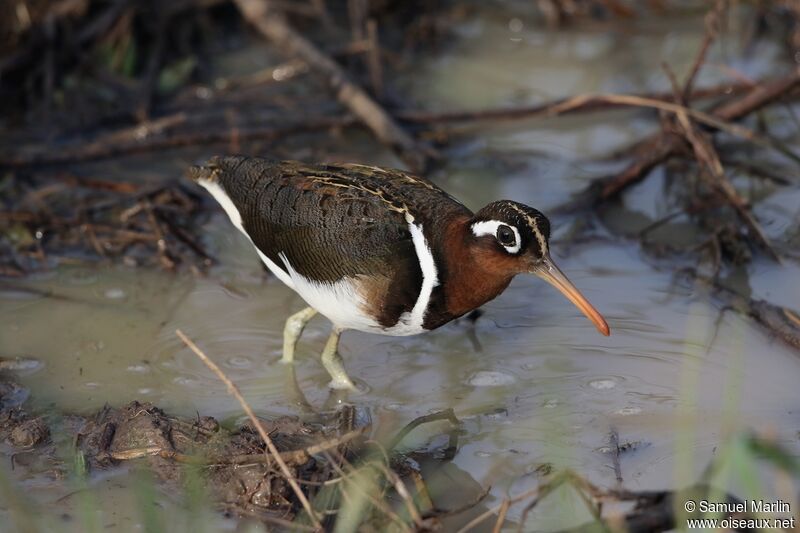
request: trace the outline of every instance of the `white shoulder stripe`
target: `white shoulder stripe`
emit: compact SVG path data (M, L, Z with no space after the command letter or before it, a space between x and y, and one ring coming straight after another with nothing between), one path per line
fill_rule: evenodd
M439 284L437 267L431 250L423 231L423 227L414 223L414 217L407 211L405 217L408 224L415 250L423 277L419 295L415 304L411 311L402 314L397 323L385 332L394 335L410 335L422 332L425 314L430 303L433 290Z

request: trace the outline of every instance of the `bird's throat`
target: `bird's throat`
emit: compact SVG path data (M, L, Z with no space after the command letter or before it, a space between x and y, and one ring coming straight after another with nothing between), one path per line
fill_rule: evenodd
M506 289L516 273L512 266L493 254L484 253L478 248L469 245L469 219L453 221L448 231L449 237L444 244L447 260L446 277L442 283L445 288L447 312L457 317L479 307L498 296Z

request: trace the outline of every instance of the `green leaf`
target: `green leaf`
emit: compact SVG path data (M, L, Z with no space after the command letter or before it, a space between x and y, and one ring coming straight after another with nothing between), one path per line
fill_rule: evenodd
M161 70L157 84L158 93L169 93L186 84L196 66L196 59L193 57L188 57L172 63Z

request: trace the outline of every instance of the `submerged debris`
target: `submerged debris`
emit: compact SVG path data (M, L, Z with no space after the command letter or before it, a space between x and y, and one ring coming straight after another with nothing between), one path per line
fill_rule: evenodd
M91 417L67 416L69 423L60 426L62 431L75 431L74 436L59 434L59 441L73 441L81 463L91 472L108 469L130 461L144 462L159 482L168 486L177 494L183 493L193 474L202 477L212 503L226 512L270 523L285 524L303 514L303 509L290 485L293 479L301 484L304 498L311 500L325 493L329 510L347 504L350 491L368 491L375 508L363 519L378 524L400 520L389 499L391 494L399 498L401 507L410 503L411 494L426 490L418 466L421 461L449 461L457 448L457 437L453 433L444 456L427 450L414 452L414 461L391 451L406 434L419 424L444 419L458 422L451 411L421 417L399 432L386 448L369 439L370 426L353 427L352 406L346 406L313 421L304 421L296 417L281 417L270 421L260 420L278 451L278 457L269 452L259 432L248 423L232 429L225 427L212 417L183 418L170 415L152 404L133 401L121 408L105 407ZM33 453L57 465L59 479L65 478L64 463L57 461L55 447L42 445L49 443L50 429L45 418L28 414L23 407L18 384L0 378L0 437L13 447ZM291 479L275 466L277 460L286 465ZM335 519L335 513L315 518L323 521ZM417 489L406 489L404 478L411 481ZM428 520L435 520L437 512L432 509Z
M46 441L49 437L49 429L42 417L36 417L23 420L12 429L8 437L9 443L13 446L20 448L30 448Z
M59 175L48 177L24 177L9 173L3 182L5 207L0 215L0 267L4 275L21 275L30 271L49 268L62 263L109 261L118 261L133 266L159 266L168 270L191 266L202 270L214 260L204 249L197 234L198 220L202 213L200 196L178 182L149 186L126 182L84 178L72 175Z

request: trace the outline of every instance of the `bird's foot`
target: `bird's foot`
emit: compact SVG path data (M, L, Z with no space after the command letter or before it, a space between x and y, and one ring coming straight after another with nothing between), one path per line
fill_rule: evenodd
M348 390L352 392L358 392L358 388L350 379L347 375L342 376L337 376L333 378L330 382L328 386L333 389L340 390Z

